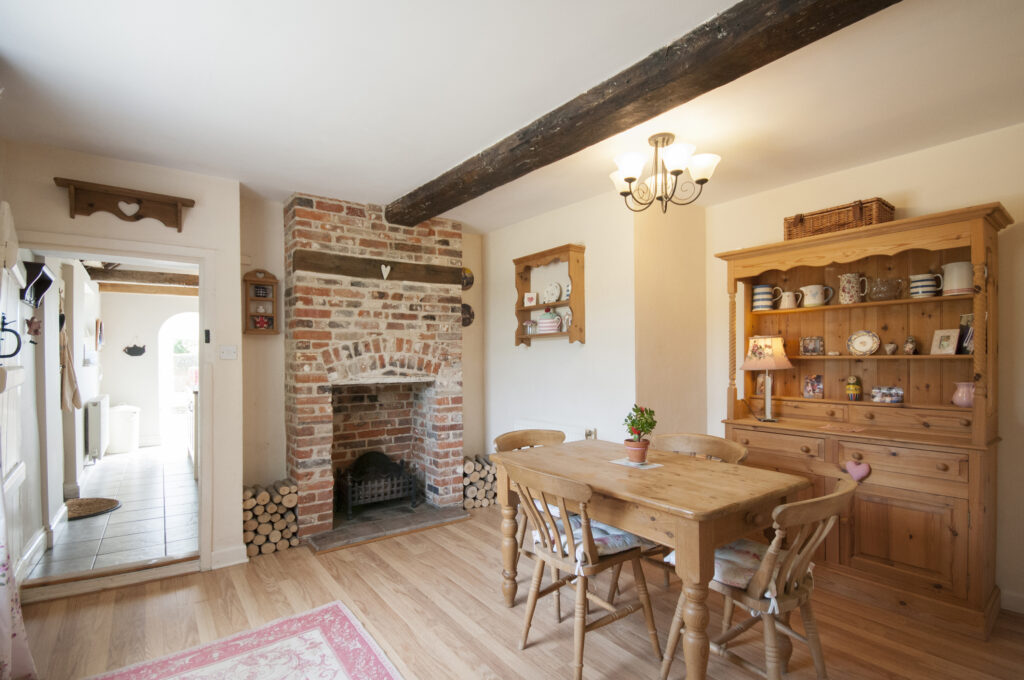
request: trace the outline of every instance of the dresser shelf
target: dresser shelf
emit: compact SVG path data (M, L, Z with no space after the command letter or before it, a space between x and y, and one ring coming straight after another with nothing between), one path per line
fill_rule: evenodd
M867 301L843 305L833 304L814 307L800 307L792 309L780 309L752 311L751 316L784 315L829 312L843 310L853 310L865 308L901 305L911 305L941 302L953 302L973 299L974 295L955 295L953 296L938 296L919 298L903 298L881 301Z
M516 326L514 337L514 346L523 345L530 346L534 338L566 338L570 342L585 343L585 291L584 260L585 246L578 244L568 244L513 259L517 297L517 302L515 306ZM527 306L523 304L525 293L536 292L532 287L532 274L534 269L562 262L566 263L571 291L569 299ZM532 319L534 313L547 308L567 308L571 313L571 321L568 328L561 332L528 334L523 331L523 325Z

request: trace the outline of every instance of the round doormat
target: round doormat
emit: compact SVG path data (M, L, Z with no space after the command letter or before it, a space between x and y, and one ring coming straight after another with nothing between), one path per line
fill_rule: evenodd
M115 499L105 498L79 498L67 500L65 503L68 509L68 519L73 520L89 517L112 511L120 507L119 501Z

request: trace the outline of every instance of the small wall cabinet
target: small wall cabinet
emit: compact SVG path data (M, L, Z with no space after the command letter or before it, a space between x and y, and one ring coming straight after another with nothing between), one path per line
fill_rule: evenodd
M531 345L531 340L543 338L567 338L569 342L585 343L585 305L584 260L585 246L578 244L568 244L514 259L517 299L515 308L516 316L515 345ZM533 269L565 261L568 266L568 276L571 292L566 300L564 291L559 301L524 305L524 295L530 292L542 293L531 286ZM525 324L537 318L548 307L563 317L563 329L559 332L528 334ZM570 321L565 325L566 309Z
M259 269L248 272L243 278L243 332L247 334L276 334L280 333L278 310L279 286L278 279L266 270Z
M1014 220L996 203L718 254L729 266L730 340L727 437L749 447L748 464L809 477L819 493L828 493L846 473L846 463L867 463L872 470L858 488L851 510L830 538L814 579L819 585L856 599L986 638L999 611L1000 594L995 582L995 498L997 423L997 234ZM838 290L839 275L854 273L873 279L908 279L909 275L940 272L943 265L969 261L973 275L973 291L957 295L893 299L790 309L752 310L751 286L768 284L790 292L806 285L826 284ZM762 421L764 399L756 394L756 373L742 375L744 399L738 396L736 359L752 335L782 335L793 369L774 371L773 422ZM974 354L930 354L936 330L957 329L963 315L973 314ZM884 341L901 345L908 335L918 339L918 353L856 355L847 345L851 334L863 330L874 332ZM901 387L902 403L877 403L870 400L871 386ZM958 382L974 383L974 405L957 407L949 402ZM823 337L825 355L800 355L801 337ZM864 388L863 401L849 400L844 389L847 376L858 376ZM812 398L803 398L808 379L824 388ZM737 304L742 305L741 324L737 329Z

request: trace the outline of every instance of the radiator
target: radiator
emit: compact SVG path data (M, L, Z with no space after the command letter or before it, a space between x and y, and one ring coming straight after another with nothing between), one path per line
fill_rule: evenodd
M86 402L85 407L85 454L97 460L102 459L109 445L109 395L100 395Z

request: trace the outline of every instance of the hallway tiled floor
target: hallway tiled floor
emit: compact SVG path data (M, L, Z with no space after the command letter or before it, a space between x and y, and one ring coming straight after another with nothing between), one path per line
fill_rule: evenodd
M32 570L30 578L48 577L104 568L167 556L173 558L198 551L198 493L191 462L181 448L146 447L127 454L109 454L89 469L81 489L81 497L105 497L118 499L122 506L109 513L68 522L57 538L54 547L43 554Z

